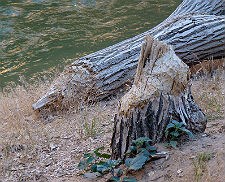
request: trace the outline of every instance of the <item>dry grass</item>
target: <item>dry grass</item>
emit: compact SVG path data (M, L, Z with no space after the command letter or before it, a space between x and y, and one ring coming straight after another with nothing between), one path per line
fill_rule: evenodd
M30 141L30 137L33 135L29 133L32 128L32 125L30 124L30 120L35 119L35 115L33 111L31 106L32 104L47 87L49 85L41 84L37 87L33 87L30 85L27 87L22 86L18 86L15 88L10 87L6 88L4 92L0 94L0 98L1 102L0 107L0 123L2 127L0 129L0 134L1 138L5 141L10 140L10 143L13 143L14 140L16 140L15 142L23 138L25 142ZM10 136L14 135L13 136L15 137L8 137Z
M89 106L80 105L79 110L70 110L59 115L55 116L51 116L52 121L47 124L40 120L30 106L44 93L49 84L40 82L33 85L24 84L13 89L10 86L0 93L0 181L31 181L36 180L49 181L61 176L72 176L77 174L76 167L83 152L91 150L100 146L105 146L108 150L110 142L113 124L113 119L114 115L117 111L117 99L106 102L101 102L97 104ZM201 78L193 82L193 94L197 103L198 103L210 120L220 119L224 118L224 73L221 73L216 76L205 79Z
M202 176L205 171L207 166L207 162L211 159L211 155L210 153L202 152L204 153L199 153L196 158L193 162L194 167L195 177L196 182L199 182Z
M223 70L222 70L218 73L216 73L213 77L209 76L207 77L201 78L193 82L192 91L193 89L193 95L195 100L199 105L200 107L207 116L209 121L219 119L224 119L225 117L225 112L224 108L225 104L225 75Z
M15 181L27 181L39 179L42 176L55 176L59 175L56 171L60 169L60 162L63 160L68 159L65 163L66 167L64 173L66 174L68 165L75 170L79 157L83 151L91 150L99 145L109 147L113 123L112 123L114 114L116 111L116 100L108 102L101 102L97 104L89 106L80 106L80 110L71 110L63 112L59 115L55 116L51 116L52 121L46 124L36 116L31 106L46 89L50 85L42 83L36 85L17 86L16 88L8 87L0 95L0 126L0 181L4 179ZM54 163L49 170L45 170L45 161L50 160L52 156L50 156L53 151L56 145L57 150ZM58 156L63 153L67 156ZM71 156L73 150L77 151ZM66 141L72 141L68 144Z

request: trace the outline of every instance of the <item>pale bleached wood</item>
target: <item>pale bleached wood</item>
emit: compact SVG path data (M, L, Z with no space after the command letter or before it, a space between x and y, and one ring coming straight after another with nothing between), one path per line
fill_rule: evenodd
M111 146L112 148L112 157L117 159L118 158L124 159L126 153L133 140L134 140L140 137L149 137L153 143L165 141L165 130L170 121L175 120L183 123L185 127L194 133L205 131L207 121L205 115L194 101L191 93L189 81L189 67L181 60L177 56L171 47L151 37L147 37L146 43L142 47L143 53L140 57L134 83L129 92L124 95L120 101L119 110L115 118L114 128Z

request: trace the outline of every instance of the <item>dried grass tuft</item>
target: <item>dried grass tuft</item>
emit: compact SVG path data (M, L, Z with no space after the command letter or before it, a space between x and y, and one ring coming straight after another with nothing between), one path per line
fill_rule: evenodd
M195 100L199 105L200 107L207 116L209 121L212 120L220 119L224 119L225 117L225 109L224 111L225 105L225 77L224 66L223 68L216 70L214 70L214 73L209 73L205 72L204 77L195 77L193 83L192 90Z
M100 102L89 106L81 105L80 104L79 109L72 108L60 111L59 112L48 117L48 122L44 122L43 118L38 117L32 108L32 104L39 98L50 85L40 82L33 85L29 84L23 84L23 86L15 86L13 85L6 88L0 94L0 177L0 181L4 179L15 181L25 180L30 181L36 180L35 176L39 176L38 171L45 171L45 161L50 160L51 156L47 154L52 152L51 148L55 146L60 146L57 152L54 156L56 165L53 163L45 176L55 175L57 176L56 172L60 166L60 162L66 158L58 155L63 152L67 159L71 157L71 151L75 150L79 152L74 153L74 159L68 159L65 165L72 165L75 171L76 166L73 161L78 162L81 154L80 151L84 151L92 149L99 145L103 145L109 148L112 128L112 119L116 111L116 100L108 102ZM90 143L94 139L97 138L95 143ZM26 167L20 167L21 163ZM65 141L70 140L69 144ZM102 137L103 136L110 136L108 137ZM87 145L87 141L90 141ZM65 166L65 171L67 170Z

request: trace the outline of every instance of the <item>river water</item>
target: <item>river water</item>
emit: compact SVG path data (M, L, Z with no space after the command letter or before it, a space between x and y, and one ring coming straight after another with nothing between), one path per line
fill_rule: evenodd
M61 68L70 63L72 58L77 58L114 44L118 42L136 35L145 31L156 25L168 16L177 6L182 1L178 0L0 0L0 88L4 87L10 82L14 82L18 83L21 77L25 77L28 81L44 75L52 71L57 67Z

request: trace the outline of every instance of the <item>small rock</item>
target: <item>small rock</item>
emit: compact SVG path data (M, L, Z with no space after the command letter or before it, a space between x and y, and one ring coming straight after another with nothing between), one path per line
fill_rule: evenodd
M89 179L95 179L100 176L101 176L101 174L97 172L93 173L85 173L84 176L85 177Z
M155 171L152 171L148 173L149 178L150 177L154 175L155 173Z
M205 133L201 135L203 136L201 137L205 137L209 136Z
M23 145L19 144L17 145L12 145L10 148L12 153L20 152L21 151L25 149L25 147Z
M162 177L164 176L160 174L155 173L157 172L156 171L152 171L148 173L148 177L149 177L148 181L155 181L161 178Z
M181 169L180 168L177 172L177 173L179 177L183 177L183 170Z
M162 165L167 159L165 158L161 158L154 161L155 166L156 165Z
M57 149L58 147L58 145L53 143L49 143L51 144L49 145L50 151L53 151Z

